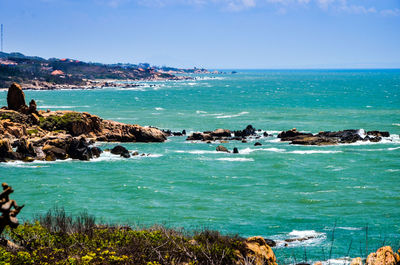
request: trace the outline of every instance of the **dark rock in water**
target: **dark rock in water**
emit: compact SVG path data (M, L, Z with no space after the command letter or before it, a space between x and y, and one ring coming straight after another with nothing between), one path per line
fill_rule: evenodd
M370 142L378 142L382 140L382 138L378 136L374 137L370 137L366 136L368 137Z
M323 136L329 138L338 138L338 142L343 143L353 143L357 141L363 140L364 139L360 136L361 132L360 130L356 130L352 129L350 130L346 130L334 132L321 132L316 136Z
M197 140L203 140L203 134L201 133L193 133L189 136L188 136L187 140L192 140L190 141Z
M184 135L180 132L172 132L172 135L177 136L182 136Z
M261 146L263 145L259 142L257 142L253 145L256 146Z
M338 143L338 142L337 138L333 138L314 136L300 136L298 137L293 139L291 143L289 144L308 145L334 145Z
M390 133L386 131L368 131L367 134L368 135L379 137L390 137Z
M247 140L244 139L240 142L244 143L247 143Z
M63 160L67 158L68 157L67 152L66 150L52 145L45 145L42 149L43 151L46 155L46 160L49 161L53 161L57 159L59 159ZM49 157L51 157L51 160L48 160Z
M312 265L310 263L302 262L300 263L296 263L296 265Z
M219 145L218 147L217 145L216 151L221 152L228 152L229 154L229 150L225 147L221 145Z
M302 133L296 130L298 129L294 128L293 129L286 131L282 131L282 132L278 134L278 138L281 138L281 141L291 141L297 137L302 136L314 136L310 133Z
M14 83L9 87L8 91L7 98L8 109L17 111L21 109L26 107L27 108L25 101L25 96L20 85L16 83Z
M233 149L233 153L237 154L238 153L240 152L238 150L235 146Z
M240 137L244 138L245 137L252 136L256 135L256 130L252 125L248 125L244 130L240 131L234 131L234 135Z
M132 153L132 156L138 156L140 154L136 151Z
M182 133L182 135L186 135L186 130L183 130Z
M129 151L124 147L120 145L115 146L112 150L111 148L111 153L114 154L119 155L125 158L129 158L130 156Z
M92 156L96 158L100 157L100 156L103 151L98 147L92 147L91 150Z
M270 136L269 135L267 132L263 132L263 136L266 137Z
M266 244L271 247L275 247L276 246L276 242L273 240L269 239L265 239Z
M86 139L82 137L79 140L75 138L73 139L72 140L69 146L68 151L69 156L74 159L84 160L88 161L89 160L93 157L93 155L89 146L89 144L86 140Z

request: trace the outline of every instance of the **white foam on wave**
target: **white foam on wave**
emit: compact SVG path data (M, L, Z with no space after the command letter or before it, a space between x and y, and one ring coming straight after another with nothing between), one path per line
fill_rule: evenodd
M337 229L345 230L354 231L358 231L364 229L360 227L337 227Z
M197 110L196 113L199 114L204 114L208 112L205 111Z
M251 158L240 158L236 157L238 158L219 158L215 160L221 161L225 161L240 162L251 162L255 160Z
M276 243L277 241L277 247L299 247L314 246L322 244L322 243L326 238L326 234L324 233L318 232L314 230L293 230L293 231L287 234L286 236L282 235L273 236L270 238L275 239ZM289 242L285 241L285 239L290 239L291 241Z
M206 150L193 150L187 151L179 150L174 151L177 153L181 153L196 154L214 154L221 153L221 152Z
M294 150L296 151L291 151L287 153L298 154L327 154L338 153L342 153L342 151L336 151L320 150Z
M321 233L314 231L316 230L293 230L292 232L288 233L289 236L295 238L315 237L317 237L325 233Z
M223 115L215 117L218 119L229 118L237 117L248 114L250 113L245 111L243 112L241 112L237 114L227 115Z
M400 126L400 123L394 123L391 125L396 126Z
M247 148L239 150L239 153L242 154L249 154L253 152L259 151L276 152L283 152L287 151L285 149L273 148L258 148L256 149Z
M348 257L342 257L344 258L330 259L327 260L325 261L320 262L324 265L349 265L351 262L352 258Z
M387 150L391 151L400 149L400 147L396 147L392 148L387 148Z
M161 107L157 107L154 109L160 111L165 110L165 109Z
M222 77L215 77L205 76L201 77L197 76L199 77L195 77L195 80L223 80L226 78Z

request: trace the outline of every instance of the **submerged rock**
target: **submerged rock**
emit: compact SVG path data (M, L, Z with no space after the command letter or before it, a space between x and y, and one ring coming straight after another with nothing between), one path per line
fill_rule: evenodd
M111 153L113 154L120 155L122 157L126 158L130 158L130 155L128 150L124 147L120 145L119 145L115 146L115 147L111 149Z
M234 147L233 150L234 155L235 154L239 153L238 148Z
M221 145L219 145L216 147L216 151L221 152L225 152L229 153L229 150L225 147Z

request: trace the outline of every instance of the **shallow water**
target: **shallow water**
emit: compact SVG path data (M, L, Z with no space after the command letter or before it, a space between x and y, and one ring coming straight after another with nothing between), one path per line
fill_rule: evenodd
M0 165L0 177L15 188L12 198L27 205L19 216L27 221L39 213L44 213L55 205L62 206L73 214L86 210L103 222L147 225L158 223L189 229L210 228L226 233L237 233L243 236L259 235L277 240L281 243L275 250L279 259L287 263L305 261L305 252L308 260L328 260L332 241L332 232L335 232L331 258L363 256L367 250L373 250L385 243L398 249L400 240L400 188L398 184L400 173L399 159L400 155L400 70L337 70L311 71L242 71L234 75L203 76L193 81L151 82L140 88L126 89L43 91L25 91L27 100L34 98L41 109L69 109L89 112L108 119L181 131L213 130L217 128L242 129L251 123L254 127L270 132L273 136L257 139L263 146L254 146L255 139L247 143L231 142L224 145L230 149L238 147L240 154L217 153L215 149L218 144L187 142L184 137L172 137L165 143L134 143L124 144L129 150L152 155L123 159L105 152L99 159L86 162L68 160L49 163L43 162L25 163L19 162ZM390 131L391 136L380 143L361 143L333 146L296 146L281 142L276 138L277 132L293 128L314 133L324 130L358 129ZM315 237L283 247L282 239L308 236ZM0 105L6 105L6 92L0 91ZM99 143L100 148L112 147L113 144Z

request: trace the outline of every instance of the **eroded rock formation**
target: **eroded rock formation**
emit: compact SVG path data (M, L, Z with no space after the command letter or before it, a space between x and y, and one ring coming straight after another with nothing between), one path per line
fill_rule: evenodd
M38 111L35 100L31 100L29 107L25 105L25 97L21 88L18 84L14 83L10 88L7 98L8 106L0 109L0 162L5 162L11 160L23 160L28 162L35 160L46 160L50 161L69 158L84 160L88 160L94 157L98 157L102 151L98 148L91 145L96 141L117 142L162 142L166 140L164 133L156 128L121 123L102 119L99 117L86 112L62 111ZM12 147L18 148L14 151Z

